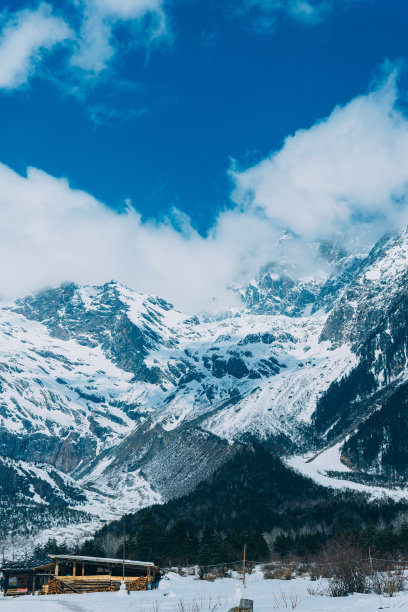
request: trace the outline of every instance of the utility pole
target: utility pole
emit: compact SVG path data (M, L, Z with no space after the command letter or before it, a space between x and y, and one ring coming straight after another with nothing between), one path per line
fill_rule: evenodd
M123 559L123 581L124 583L125 577L125 540L126 536L125 525L125 520L123 517L123 544L122 549L123 555L122 553Z
M246 544L244 544L244 549L243 566L243 585L245 589L246 587L245 571L246 569Z

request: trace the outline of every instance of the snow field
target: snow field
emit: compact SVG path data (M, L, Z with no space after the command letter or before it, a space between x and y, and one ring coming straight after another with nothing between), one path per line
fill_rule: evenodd
M347 611L370 612L374 610L388 608L393 609L408 608L408 593L400 594L392 598L380 597L373 594L366 595L356 594L348 597L336 598L315 594L325 588L325 581L312 581L306 578L297 578L291 581L279 580L265 580L259 569L247 577L247 588L244 589L239 577L218 579L212 582L198 580L194 577L182 577L175 573L170 573L162 579L158 590L154 591L133 592L128 595L123 593L101 593L77 595L33 596L29 595L13 598L0 598L0 612L62 612L69 610L77 612L227 612L230 608L238 605L241 597L254 600L254 612L271 612L275 610L295 609L304 612L340 612Z
M340 461L341 450L343 442L339 442L313 457L311 453L302 456L296 455L285 459L285 463L292 468L304 475L312 479L320 485L334 489L349 490L367 494L371 500L378 499L392 499L395 501L408 501L408 487L398 487L393 489L385 487L371 485L367 485L345 479L336 478L332 476L328 476L327 472L333 471L341 473L351 472L351 470Z

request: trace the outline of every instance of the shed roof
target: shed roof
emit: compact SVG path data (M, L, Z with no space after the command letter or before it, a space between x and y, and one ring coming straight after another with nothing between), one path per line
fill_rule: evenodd
M32 566L21 566L17 567L6 567L1 569L2 573L28 573L33 572L35 568Z
M90 563L109 564L116 564L120 565L124 564L129 566L144 567L155 567L154 563L150 562L146 562L123 559L107 558L94 557L75 555L66 555L62 554L54 555L50 554L49 556L53 559L59 560L74 561L86 562Z
M18 573L23 572L29 572L33 571L39 567L42 567L50 563L49 558L45 559L37 559L29 560L25 565L21 565L21 561L19 562L12 562L5 566L1 568L1 571L9 573L14 572Z

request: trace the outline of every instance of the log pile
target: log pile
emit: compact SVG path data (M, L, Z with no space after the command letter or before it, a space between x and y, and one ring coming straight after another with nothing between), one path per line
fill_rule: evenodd
M132 591L146 590L147 588L147 578L145 577L138 577L138 578L127 580L126 583L127 590Z
M58 581L62 583L63 593L71 593L75 592L79 593L98 592L109 592L118 590L119 586L111 583L110 578L98 577L82 577L78 578L70 577L64 577L62 581Z
M103 578L95 579L96 578L89 579L81 578L80 580L71 578L67 582L67 586L70 586L75 589L78 593L99 592L107 592L119 590L112 582Z
M62 594L65 592L64 587L60 580L54 578L52 579L51 579L48 585L47 592L47 594L51 595L52 594Z
M110 592L119 590L121 582L121 578L102 577L90 576L88 577L64 577L63 581L56 578L52 578L49 583L47 589L43 589L45 595L69 593ZM126 589L130 591L147 590L147 577L141 577L129 578L125 580Z

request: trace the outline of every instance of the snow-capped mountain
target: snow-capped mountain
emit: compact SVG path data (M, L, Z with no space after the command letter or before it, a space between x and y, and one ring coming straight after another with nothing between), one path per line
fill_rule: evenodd
M211 320L185 316L159 297L144 295L113 282L100 287L80 287L70 283L0 308L0 485L3 495L16 494L25 502L64 505L109 516L183 494L216 469L242 445L258 438L286 456L297 456L296 465L310 472L314 456L327 454L327 478L367 480L384 477L405 481L408 476L407 429L407 326L408 236L406 231L396 236L385 237L369 254L351 257L326 243L320 247L319 256L330 263L330 274L300 281L271 264L243 292L243 308Z

